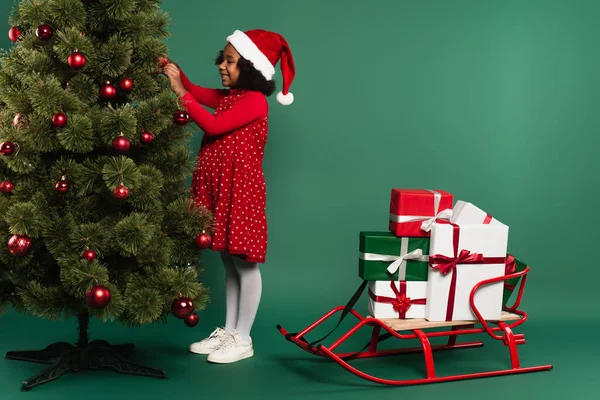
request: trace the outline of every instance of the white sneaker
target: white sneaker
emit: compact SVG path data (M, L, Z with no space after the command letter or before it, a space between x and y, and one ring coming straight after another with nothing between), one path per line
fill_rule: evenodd
M221 345L218 349L209 354L207 361L215 363L232 363L247 358L252 357L254 353L252 343L251 337L247 343L242 342L237 331L233 330L232 332Z
M209 354L218 348L221 344L228 336L226 333L225 329L217 327L208 337L201 341L191 344L189 349L191 353L202 354Z

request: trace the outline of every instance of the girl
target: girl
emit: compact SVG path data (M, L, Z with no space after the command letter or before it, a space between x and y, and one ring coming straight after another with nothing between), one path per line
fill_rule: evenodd
M283 90L277 94L277 100L286 106L293 102L293 94L287 91L295 75L294 62L287 42L280 34L256 29L244 32L237 30L227 38L227 43L216 60L220 72L222 85L230 89L209 89L192 84L176 64L168 63L162 70L169 77L171 86L192 119L204 132L195 170L192 179L192 197L213 212L216 222L211 249L220 252L226 273L226 315L224 328L217 327L209 337L190 346L191 353L208 354L208 361L218 363L230 363L253 356L254 352L250 335L261 297L262 285L259 264L265 263L267 246L266 191L262 163L268 128L268 105L266 97L271 95L275 89L273 78L275 66L280 59L283 79ZM201 106L206 106L216 111L212 114Z

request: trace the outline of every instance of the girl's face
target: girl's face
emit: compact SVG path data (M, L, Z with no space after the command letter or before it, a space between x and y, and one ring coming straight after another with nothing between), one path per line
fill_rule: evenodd
M240 55L234 47L229 43L228 43L223 50L223 61L219 65L219 71L221 75L222 85L226 87L235 87L239 77L240 71L237 62L240 58Z

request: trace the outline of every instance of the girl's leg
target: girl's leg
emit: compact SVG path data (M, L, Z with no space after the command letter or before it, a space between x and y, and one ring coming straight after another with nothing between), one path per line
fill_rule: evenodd
M234 264L232 256L225 251L221 252L221 256L226 272L226 306L225 329L226 333L229 334L235 329L238 321L239 304L240 296L240 277Z
M262 282L261 275L258 263L251 263L239 257L233 256L233 262L240 278L240 293L239 310L236 329L242 342L248 343L250 340L250 334L257 312L261 298L262 290Z

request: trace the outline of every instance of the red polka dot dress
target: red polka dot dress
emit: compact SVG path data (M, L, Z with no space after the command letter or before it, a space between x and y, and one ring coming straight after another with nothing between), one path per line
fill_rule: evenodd
M205 132L192 178L192 197L199 203L206 207L214 214L215 226L211 248L216 251L224 251L241 256L250 262L264 263L266 258L267 242L266 199L266 188L262 164L268 129L268 104L265 96L261 92L233 90L208 89L194 85L181 73L182 81L187 92L181 99L182 104L187 110L194 122ZM202 104L215 110L212 114L201 106Z

